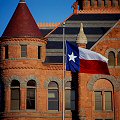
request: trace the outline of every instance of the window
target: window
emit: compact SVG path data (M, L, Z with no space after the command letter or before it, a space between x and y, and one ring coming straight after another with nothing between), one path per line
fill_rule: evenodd
M109 51L108 58L108 65L111 66L115 66L115 53L111 51L110 53Z
M94 119L97 120L114 120L112 119Z
M97 120L104 120L102 119L94 119Z
M108 0L104 0L104 4L107 8L108 4Z
M111 119L94 119L97 120L113 120Z
M120 50L118 53L117 62L118 62L117 65L120 66Z
M19 81L15 80L12 80L11 85L11 110L19 110L20 108L20 85Z
M100 91L95 91L95 110L102 110L103 109L102 106L103 105L102 100L102 92Z
M112 119L104 119L107 120L114 120Z
M48 86L48 110L59 110L59 97L58 84L56 82L52 81L51 81Z
M104 119L107 120L114 120L112 119Z
M74 87L72 90L71 83L72 82L67 82L65 85L65 109L68 110L75 110L75 92Z
M21 57L27 57L27 45L21 45Z
M105 93L105 110L112 110L112 92L108 91L103 92Z
M38 59L41 59L41 46L38 46Z
M106 110L106 111L110 110L111 112L112 108L112 91L95 91L95 110Z
M8 45L4 47L5 51L5 59L8 59Z
M98 6L101 7L102 3L102 1L100 0L96 1L98 2Z
M29 109L35 109L35 104L36 94L35 96L36 92L36 82L33 80L29 80L27 83L27 98L26 102L27 100L26 108Z

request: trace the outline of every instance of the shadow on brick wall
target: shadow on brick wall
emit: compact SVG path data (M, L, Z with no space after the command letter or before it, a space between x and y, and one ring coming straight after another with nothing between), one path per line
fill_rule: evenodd
M5 106L4 97L4 84L2 80L2 72L0 70L0 113L4 111ZM0 116L1 116L1 115L0 114Z
M75 91L75 110L72 111L72 120L81 120L79 118L78 105L79 107L78 102L79 95L78 92L78 73L72 73L72 86L71 86Z

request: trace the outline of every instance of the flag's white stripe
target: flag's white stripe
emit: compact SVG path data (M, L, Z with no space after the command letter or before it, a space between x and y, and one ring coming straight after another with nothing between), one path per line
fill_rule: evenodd
M82 48L78 47L79 51L79 57L80 59L91 60L98 60L108 63L108 59L100 54L87 49Z

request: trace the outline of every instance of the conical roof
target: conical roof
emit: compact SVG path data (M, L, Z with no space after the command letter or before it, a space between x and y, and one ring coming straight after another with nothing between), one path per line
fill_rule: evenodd
M20 0L20 1L13 15L6 28L3 34L2 33L2 37L10 38L13 37L35 37L33 38L38 37L36 38L40 37L38 38L42 37L42 35L33 17L26 4L25 0Z

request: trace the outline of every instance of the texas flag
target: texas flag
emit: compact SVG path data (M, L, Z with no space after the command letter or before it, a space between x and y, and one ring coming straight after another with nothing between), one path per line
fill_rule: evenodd
M81 48L76 45L74 45L70 43L67 40L66 42L67 51L66 56L66 69L67 71L78 72L83 73L98 74L109 74L108 65L107 67L108 59L100 54L87 49Z

